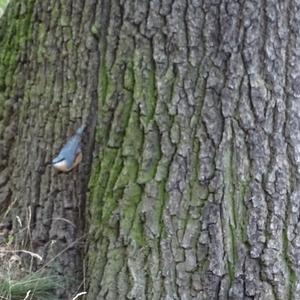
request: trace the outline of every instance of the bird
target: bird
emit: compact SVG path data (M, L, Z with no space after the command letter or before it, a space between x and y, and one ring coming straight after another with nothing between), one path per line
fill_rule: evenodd
M81 143L82 135L84 131L85 127L85 125L83 125L77 129L76 132L68 141L63 147L60 151L58 155L52 160L52 163L53 167L62 172L68 172L78 165L81 162L82 158Z

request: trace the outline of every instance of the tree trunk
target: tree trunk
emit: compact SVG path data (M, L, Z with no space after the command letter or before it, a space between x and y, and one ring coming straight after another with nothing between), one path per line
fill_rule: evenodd
M299 97L300 71L297 62L300 58L299 1L193 1L102 1L95 22L100 22L100 65L98 142L101 146L91 180L89 267L90 281L88 299L300 299L299 260L299 189L300 101Z
M89 178L95 116L97 109L97 93L99 56L97 42L90 32L95 16L96 1L45 1L21 0L11 2L5 14L1 19L0 34L0 133L1 141L0 150L0 199L1 209L10 207L15 232L14 239L17 248L33 251L43 257L43 262L33 261L33 270L43 268L64 278L63 289L58 293L62 299L70 299L82 284L83 262L82 252L85 239L83 233L85 209L86 189ZM80 126L82 122L88 122L88 128L84 140L84 163L77 169L67 174L59 173L51 167L50 162L70 135Z
M300 92L300 71L297 62L300 58L300 1L184 1L180 0L146 1L68 1L54 2L23 0L12 2L1 22L0 31L0 204L10 207L16 233L16 244L41 254L50 271L77 278L61 294L62 298L72 294L81 281L84 216L88 217L87 261L88 299L300 299L300 230L298 226L300 199ZM67 138L83 122L89 123L84 142L84 163L70 174L59 174L47 164ZM86 187L89 181L88 209L85 213ZM90 163L94 166L90 179Z

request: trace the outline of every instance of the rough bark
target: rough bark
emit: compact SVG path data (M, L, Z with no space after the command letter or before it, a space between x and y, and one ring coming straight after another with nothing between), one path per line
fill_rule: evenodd
M58 293L62 299L70 298L82 284L83 264L82 252L85 239L83 231L85 208L86 188L89 176L95 115L97 108L97 93L99 57L96 40L90 31L94 18L96 1L44 1L23 0L11 2L1 21L0 30L0 193L1 210L10 207L9 211L14 225L14 241L17 249L30 250L43 256L43 262L33 261L32 270L38 269L42 266L51 274L56 274L63 277L61 282L63 287ZM84 140L84 163L77 169L67 174L59 174L49 164L66 140L83 122L87 122L88 127Z
M298 64L300 57L300 1L212 1L208 0L116 1L38 1L12 1L0 27L0 205L11 206L17 244L42 254L52 271L80 279L82 270L81 249L85 194L91 160L91 152L94 147L93 169L90 183L88 257L88 299L300 299L299 233L300 127L300 70ZM88 121L89 127L85 142L85 164L70 174L58 174L46 164L81 121ZM93 131L97 120L96 142L93 148ZM20 229L16 216L23 222Z
M299 68L300 40L299 1L196 1L100 1L95 22L100 46L99 123L97 141L101 145L91 180L91 197L90 243L88 252L90 281L88 299L300 299L299 260L299 171L300 119Z

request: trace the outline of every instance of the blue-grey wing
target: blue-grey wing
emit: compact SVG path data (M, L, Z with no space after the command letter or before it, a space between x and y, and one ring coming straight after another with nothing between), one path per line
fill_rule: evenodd
M82 134L85 128L85 125L82 125L81 127L77 129L76 134L70 138L70 139L63 147L59 153L57 157L55 157L52 161L53 164L57 163L60 161L65 160L67 165L67 169L71 168L76 158L77 154L81 151L80 148L80 143Z
M70 169L72 167L76 157L76 152L74 152L70 153L69 155L67 155L65 160L66 160L67 169Z
M65 144L58 155L54 160L53 158L53 163L60 162L58 161L65 160L66 162L68 170L70 168L71 168L76 157L76 156L80 151L80 140L81 140L80 136L76 135L75 135Z
M64 154L67 166L67 168L71 168L73 164L77 154L79 153L80 149L80 140L81 140L80 136L76 135L72 137L63 148L61 152Z
M52 160L52 164L55 164L63 160L64 159L64 155L60 153Z

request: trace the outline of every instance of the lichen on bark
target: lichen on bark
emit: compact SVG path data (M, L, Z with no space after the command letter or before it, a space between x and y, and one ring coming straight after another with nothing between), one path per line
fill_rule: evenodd
M296 81L297 73L293 63L297 56L298 30L290 30L297 25L297 1L290 1L278 6L275 1L245 1L241 3L214 1L169 1L142 3L126 1L122 3L103 3L102 9L110 12L106 27L102 27L102 57L105 73L103 90L110 86L110 96L102 98L103 105L100 109L103 121L99 120L100 142L103 148L99 153L100 166L106 160L106 152L115 151L118 155L120 169L118 175L110 163L93 172L92 182L101 177L101 185L92 185L92 207L106 207L111 198L97 192L107 188L115 199L108 223L92 226L91 235L97 232L99 239L91 243L92 252L101 267L101 271L90 265L92 292L88 299L99 298L205 299L226 299L257 298L280 299L297 297L298 270L294 259L297 252L293 240L298 234L291 234L296 210L298 168L297 157L298 138L292 129L298 126ZM110 249L120 249L126 253L119 270L128 270L129 278L115 275L121 288L106 279L111 261L108 255ZM105 252L96 254L97 245L107 245ZM100 219L96 214L92 214L91 224ZM119 143L111 143L111 137L119 136ZM110 176L117 177L111 186ZM121 126L114 126L115 117ZM137 193L128 193L133 187Z

